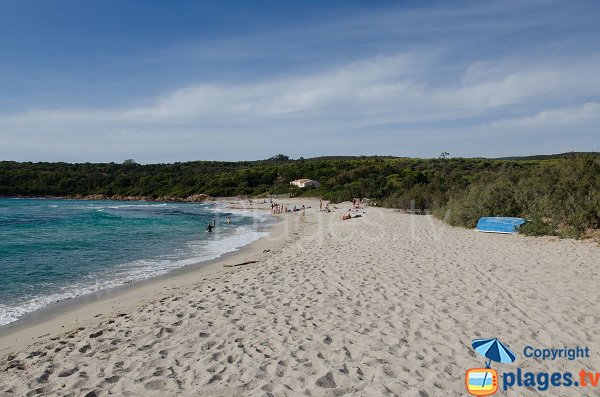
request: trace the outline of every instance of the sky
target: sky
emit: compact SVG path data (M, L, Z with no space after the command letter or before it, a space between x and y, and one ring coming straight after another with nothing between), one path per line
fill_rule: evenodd
M0 160L29 161L104 162L134 159L142 164L196 160L256 160L282 153L294 158L328 155L387 155L429 158L448 151L452 157L492 157L600 150L600 2L596 0L404 1L264 1L0 0Z

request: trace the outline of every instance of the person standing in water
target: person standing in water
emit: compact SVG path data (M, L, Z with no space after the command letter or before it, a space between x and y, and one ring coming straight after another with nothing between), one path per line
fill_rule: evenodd
M208 233L212 233L212 229L214 228L213 224L209 223L206 230L207 230Z
M229 216L227 219L227 224L231 224L232 222L231 218Z

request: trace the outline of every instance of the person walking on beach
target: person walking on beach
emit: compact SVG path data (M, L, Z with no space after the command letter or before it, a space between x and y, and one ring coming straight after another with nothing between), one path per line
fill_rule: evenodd
M302 216L305 216L305 205L302 205Z
M320 200L320 211L324 210L323 209L323 203L321 198Z

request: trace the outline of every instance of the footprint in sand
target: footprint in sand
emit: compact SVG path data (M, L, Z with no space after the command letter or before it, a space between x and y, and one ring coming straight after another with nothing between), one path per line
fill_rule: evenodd
M320 387L327 388L334 388L338 387L333 376L332 372L328 372L327 374L320 378L316 380L316 385Z

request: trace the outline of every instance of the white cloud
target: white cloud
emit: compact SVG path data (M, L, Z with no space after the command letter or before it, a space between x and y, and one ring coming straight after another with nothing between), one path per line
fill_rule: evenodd
M596 128L600 123L600 103L596 102L589 102L582 105L564 107L552 109L544 110L530 116L514 119L500 120L491 124L495 127L502 127L519 128L525 131L530 128L561 128L568 132L568 127L578 127L582 125L589 125L589 127Z
M167 149L197 158L214 156L216 145L240 146L228 153L246 153L249 148L269 153L311 148L309 137L318 137L320 147L335 147L335 142L346 142L350 152L360 151L365 145L345 134L354 131L384 130L399 136L422 131L424 139L442 135L459 136L461 130L472 131L470 124L477 123L479 132L520 127L537 128L553 124L565 126L571 123L598 123L599 104L581 102L600 91L600 82L595 75L600 66L597 57L570 63L544 63L530 64L515 62L494 63L481 61L469 65L453 79L440 82L431 78L431 71L442 67L435 58L410 53L386 57L380 56L349 63L341 67L317 73L243 84L202 84L182 88L148 103L151 105L112 109L72 109L36 110L0 116L1 157L10 158L12 151L29 151L22 137L28 137L39 148L51 148L59 155L76 151L97 153L99 144L114 156L127 157L128 149L144 157ZM398 141L380 138L381 148L393 154ZM294 134L295 140L280 139L288 133Z

